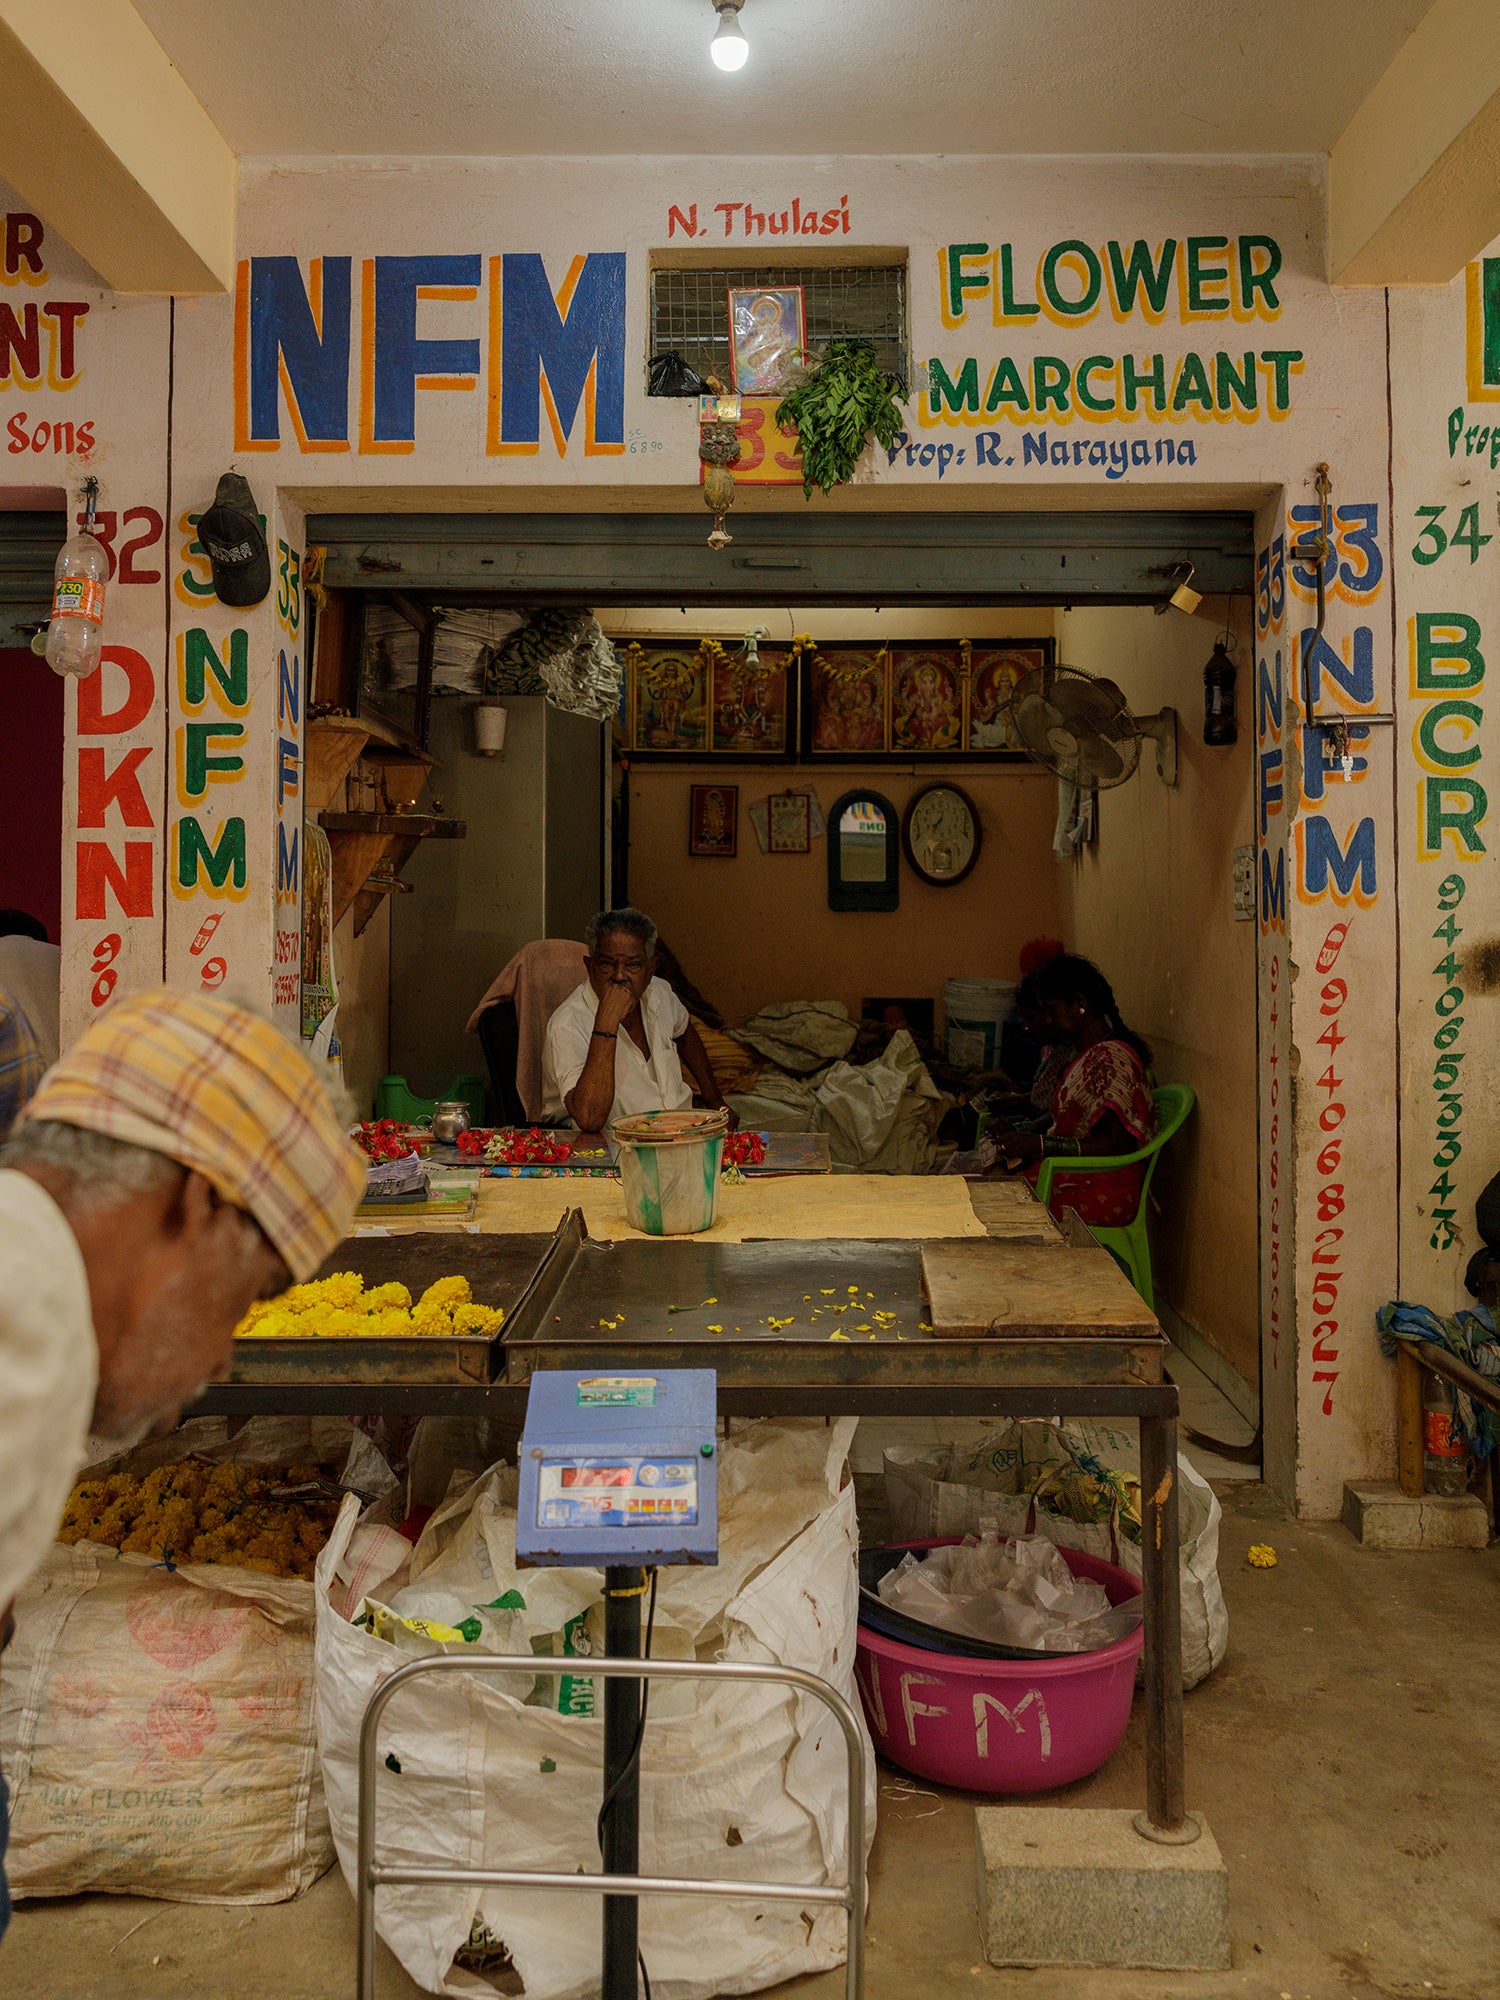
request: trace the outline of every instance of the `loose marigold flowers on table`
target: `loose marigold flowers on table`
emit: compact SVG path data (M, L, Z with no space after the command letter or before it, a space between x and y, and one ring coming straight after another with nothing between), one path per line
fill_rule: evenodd
M432 1336L491 1337L503 1323L503 1310L474 1302L468 1278L456 1275L438 1279L426 1288L414 1305L409 1287L393 1280L365 1289L363 1278L356 1272L344 1272L296 1286L276 1298L254 1304L236 1329L236 1338L331 1338Z

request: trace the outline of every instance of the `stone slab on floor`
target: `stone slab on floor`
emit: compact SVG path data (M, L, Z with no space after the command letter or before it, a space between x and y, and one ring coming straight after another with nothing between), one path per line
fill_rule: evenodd
M1215 1839L1205 1826L1200 1839L1185 1846L1157 1844L1135 1832L1133 1810L1003 1806L975 1808L980 1928L985 1954L991 1965L1144 1968L1158 1970L1223 1970L1230 1966L1227 1871Z
M1359 1542L1366 1547L1388 1550L1482 1550L1489 1546L1490 1526L1487 1510L1477 1495L1408 1497L1395 1482L1345 1483L1342 1508L1342 1521Z

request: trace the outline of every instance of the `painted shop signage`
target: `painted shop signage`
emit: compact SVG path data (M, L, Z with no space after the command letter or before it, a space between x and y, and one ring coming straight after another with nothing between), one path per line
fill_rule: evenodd
M585 456L625 452L626 258L622 251L579 253L555 286L540 253L457 254L316 257L254 256L239 263L235 299L234 433L237 452L274 452L282 448L284 419L303 453L411 454L417 446L421 397L443 391L473 397L487 456L529 456L541 451L544 424L559 456L578 438ZM431 331L437 317L450 332Z
M1267 344L1261 328L1276 323L1282 310L1276 283L1284 261L1277 239L1261 233L1089 243L1077 237L1056 241L1042 251L1024 278L1016 244L949 243L938 250L939 313L946 330L970 329L976 322L1030 333L1051 345L1063 345L1051 331L1070 333L1104 320L1118 328L1195 327L1243 328L1238 339L1174 354L1116 336L1089 353L1005 352L995 357L930 358L927 387L919 407L920 424L970 426L1165 423L1279 420L1289 414L1303 350ZM1070 456L1066 443L1029 443L1034 458L1046 450L1049 463L1111 466L1106 454ZM993 439L980 463L1000 463L1000 444ZM1119 478L1131 462L1122 455L1113 464Z
M43 252L45 228L37 217L25 211L10 211L0 217L0 317L0 389L73 391L83 377L80 327L92 308L87 300L50 296L26 298L26 291L38 292L48 285L49 275ZM20 408L5 421L6 455L88 455L95 443L94 421L39 418Z

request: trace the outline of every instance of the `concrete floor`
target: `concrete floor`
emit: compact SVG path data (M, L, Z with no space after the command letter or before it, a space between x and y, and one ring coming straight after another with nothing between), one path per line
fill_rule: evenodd
M1493 2000L1500 1991L1500 1614L1500 1544L1483 1554L1389 1554L1360 1549L1339 1526L1290 1524L1259 1483L1222 1485L1225 1512L1221 1565L1233 1632L1229 1660L1187 1702L1189 1799L1210 1821L1230 1868L1234 1970L1221 1974L998 1972L982 1963L974 1907L972 1801L928 1791L883 1768L869 1927L868 2000L1415 2000ZM224 1911L104 1897L22 1908L0 1953L0 1993L41 2000L345 2000L353 1991L353 1908L337 1871L295 1905ZM1126 1745L1103 1774L1055 1798L1059 1805L1134 1805L1144 1796L1139 1704ZM836 2000L845 1990L841 1973L783 1986L784 2000ZM412 2000L418 1991L388 1958L379 1981L380 2000ZM1251 1570L1244 1557L1250 1542L1269 1540L1280 1556L1274 1571Z

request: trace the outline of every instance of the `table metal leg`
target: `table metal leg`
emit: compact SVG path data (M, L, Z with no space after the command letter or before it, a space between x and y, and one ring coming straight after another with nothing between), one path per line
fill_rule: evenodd
M1144 1667L1146 1716L1147 1807L1135 1820L1137 1830L1150 1839L1184 1844L1197 1838L1201 1828L1185 1812L1177 1450L1176 1417L1142 1417L1140 1424L1144 1615Z
M604 1684L604 1788L607 1801L600 1844L606 1874L635 1875L639 1865L639 1771L631 1768L637 1749L642 1693L641 1681L609 1677ZM601 2000L638 2000L638 1902L632 1895L603 1897ZM606 1571L605 1606L605 1654L636 1659L641 1653L641 1603L645 1571L636 1567L612 1567Z

